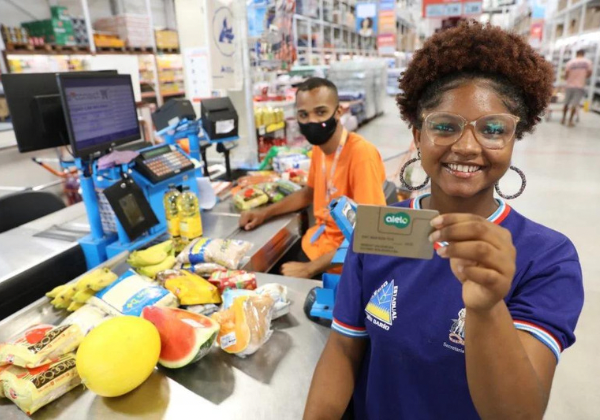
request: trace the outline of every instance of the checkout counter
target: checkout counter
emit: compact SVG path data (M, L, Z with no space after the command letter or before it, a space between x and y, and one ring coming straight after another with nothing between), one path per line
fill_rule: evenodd
M253 244L239 268L257 273L258 285L275 282L287 286L291 303L290 313L272 322L273 336L254 354L244 360L215 348L202 360L175 371L158 367L145 383L130 393L118 398L102 398L80 386L34 413L33 419L139 419L189 418L192 409L195 417L231 419L284 419L301 418L314 369L329 334L329 329L308 320L303 307L306 296L319 282L265 274L300 238L301 214L282 215L249 232L238 229L239 212L226 200L209 211L202 211L203 237L244 240ZM155 214L162 208L162 197L168 181L190 185L194 191L197 168L176 170L169 179L154 178L137 167L125 164L109 172L98 172L95 152L100 146L89 145L78 138L83 122L88 123L88 107L67 111L79 97L87 100L87 93L75 90L101 81L107 91L115 90L121 97L130 100L130 81L119 75L107 74L99 75L76 74L58 76L67 125L81 180L85 205L80 203L1 234L0 245L0 344L36 323L59 324L69 313L55 309L43 293L80 276L91 267L107 267L120 275L128 269L127 258L134 249L147 246L149 241L166 240L164 220L156 224L142 238L133 237L117 222L118 239L103 237L94 189L116 187L124 188L131 178L140 185ZM189 137L191 156L198 159L203 141L197 141L198 122L183 120L181 135ZM27 419L26 415L8 399L0 399L0 419ZM57 105L57 94L53 91L35 98L52 101L54 112ZM109 238L115 245L105 246L107 259L93 253ZM183 153L171 135L167 153ZM125 128L136 125L133 118L118 122ZM222 137L212 143L222 145L232 140ZM156 158L141 156L143 165ZM36 91L46 84L40 79ZM107 115L116 111L106 108ZM74 92L67 92L71 84ZM173 121L168 114L165 121ZM121 114L112 117L124 119Z

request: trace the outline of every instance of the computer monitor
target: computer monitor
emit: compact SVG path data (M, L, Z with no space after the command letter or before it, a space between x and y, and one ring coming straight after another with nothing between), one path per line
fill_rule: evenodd
M2 81L16 139L18 148L21 153L69 145L69 139L56 78L57 73L35 73L31 74L2 74ZM112 70L100 72L104 74L117 74L117 71ZM76 74L87 74L91 72L79 72Z
M79 157L86 157L97 152L104 152L118 145L139 140L141 136L131 78L129 75L87 74L74 74L64 73L57 76L68 133L74 156Z

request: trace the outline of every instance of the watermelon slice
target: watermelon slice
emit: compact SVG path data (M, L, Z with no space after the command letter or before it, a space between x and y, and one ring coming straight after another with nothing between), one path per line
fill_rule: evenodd
M205 316L180 309L151 306L143 308L142 317L155 325L159 332L161 341L161 351L158 363L167 368L179 368L198 361L209 352L217 337L220 327L217 322Z

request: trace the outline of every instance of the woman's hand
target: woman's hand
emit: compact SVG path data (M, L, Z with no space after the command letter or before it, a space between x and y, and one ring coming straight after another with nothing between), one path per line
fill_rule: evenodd
M450 259L451 268L454 274L463 286L463 300L467 309L475 311L488 311L504 298L509 291L516 271L516 250L512 242L512 235L508 230L492 223L479 216L468 214L445 214L432 220L431 224L436 229L430 236L431 242L445 241L450 242L448 246L436 250L440 257Z

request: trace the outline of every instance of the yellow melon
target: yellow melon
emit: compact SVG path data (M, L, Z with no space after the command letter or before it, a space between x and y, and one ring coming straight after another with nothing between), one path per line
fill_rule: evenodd
M142 318L131 316L122 316L108 320L91 331L84 339L77 352L76 361L77 369L84 385L98 395L108 397L116 397L127 393L138 387L150 376L158 361L161 349L160 336L155 326L150 322Z

